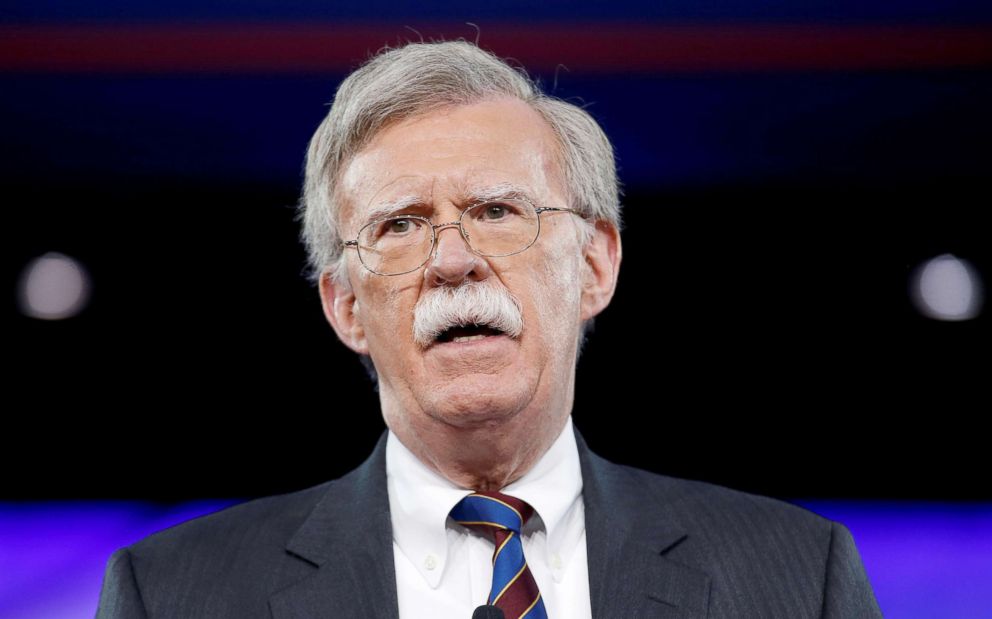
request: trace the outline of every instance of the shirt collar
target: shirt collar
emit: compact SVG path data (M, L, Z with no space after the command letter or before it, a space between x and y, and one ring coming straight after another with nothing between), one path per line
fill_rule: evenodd
M387 438L386 453L387 484L394 540L399 548L433 589L439 585L447 559L447 517L453 507L472 491L457 486L425 465L390 431ZM571 540L565 539L563 523L581 510L582 479L577 446L570 415L562 432L549 449L525 475L500 491L525 501L533 507L544 526L549 554L567 561L570 551Z

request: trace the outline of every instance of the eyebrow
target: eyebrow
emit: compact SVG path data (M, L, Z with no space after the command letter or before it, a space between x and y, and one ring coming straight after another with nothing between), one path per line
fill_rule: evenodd
M505 182L490 186L474 189L465 193L470 203L474 203L504 199L521 199L530 202L536 206L537 202L535 198L524 188L518 185L511 183Z
M463 192L462 197L466 207L478 203L504 199L521 199L527 201L536 206L537 202L527 189L513 183L505 182L489 186L473 188ZM421 194L407 194L378 203L370 208L363 219L362 226L372 222L411 207L427 205L430 201L425 199Z
M418 205L425 204L424 198L417 194L409 194L382 202L370 208L363 218L362 225L365 225L396 212Z

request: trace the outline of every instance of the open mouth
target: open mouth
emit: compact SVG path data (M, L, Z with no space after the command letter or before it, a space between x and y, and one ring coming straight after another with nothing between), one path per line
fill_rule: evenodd
M491 327L487 325L471 324L473 325L463 325L450 327L439 335L436 341L439 343L446 343L453 342L455 343L479 340L489 337L505 335L503 331Z

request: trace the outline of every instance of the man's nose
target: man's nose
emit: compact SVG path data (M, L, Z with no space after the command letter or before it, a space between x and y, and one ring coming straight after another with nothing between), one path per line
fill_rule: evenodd
M425 278L430 285L435 286L449 285L454 286L460 285L464 280L469 279L479 281L489 276L491 272L489 265L486 259L473 253L471 249L461 234L457 225L449 225L437 229L437 234L435 253L429 261L425 270Z

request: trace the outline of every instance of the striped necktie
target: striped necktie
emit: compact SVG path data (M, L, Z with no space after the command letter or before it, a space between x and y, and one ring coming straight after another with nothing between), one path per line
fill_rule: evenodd
M547 614L536 583L524 558L520 532L523 526L533 514L533 508L522 500L497 492L477 492L462 499L451 511L451 517L460 524L486 533L492 537L495 545L493 557L493 576L491 589L487 603L503 610L506 619L547 619Z

